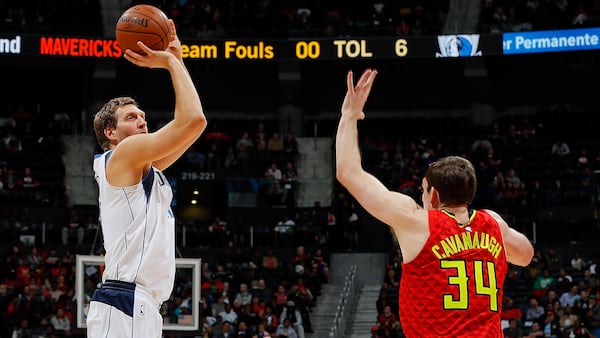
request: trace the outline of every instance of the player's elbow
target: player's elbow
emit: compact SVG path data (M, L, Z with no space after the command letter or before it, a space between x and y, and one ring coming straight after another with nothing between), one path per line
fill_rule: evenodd
M336 169L336 178L342 185L346 185L348 182L351 176L350 170L349 170L346 168L345 168L338 166Z
M520 247L515 250L518 254L513 257L512 256L512 261L511 263L519 266L524 267L528 266L531 262L533 258L534 254L534 250L532 245L529 243L528 245L524 245Z
M187 120L186 127L189 131L190 132L194 134L200 134L206 129L208 122L204 114L200 111L198 114L194 114Z

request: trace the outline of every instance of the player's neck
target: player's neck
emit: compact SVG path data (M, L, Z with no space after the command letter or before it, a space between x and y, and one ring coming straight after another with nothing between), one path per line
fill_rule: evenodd
M470 215L469 210L467 205L459 205L447 206L441 205L440 210L444 211L452 215L456 219L458 223L462 225L464 224L468 224L470 221Z
M468 213L468 206L463 204L459 205L443 205L443 203L440 207L440 210L444 210L453 214L457 215L463 213Z

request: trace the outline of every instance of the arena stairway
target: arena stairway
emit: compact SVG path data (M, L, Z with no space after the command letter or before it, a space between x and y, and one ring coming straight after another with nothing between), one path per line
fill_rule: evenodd
M325 338L329 337L342 292L346 276L352 265L357 265L357 272L356 276L357 290L355 296L356 301L351 305L350 314L345 327L340 328L338 337L357 338L370 337L370 328L375 324L377 317L376 303L385 273L385 253L334 253L331 257L331 282L321 286L321 294L318 298L317 303L310 315L313 332L305 334L306 338Z

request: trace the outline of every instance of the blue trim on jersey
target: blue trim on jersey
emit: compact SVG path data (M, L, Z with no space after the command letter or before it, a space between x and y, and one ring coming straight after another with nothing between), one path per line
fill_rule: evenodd
M149 198L154 180L154 169L151 167L147 175L143 178L142 183L145 193L147 199L149 199Z
M91 301L96 301L101 302L116 308L128 316L133 317L134 296L136 285L133 283L124 282L115 280L107 280L100 289L94 291Z
M110 157L112 153L112 150L111 150L107 152L105 158L105 167L106 167L108 160Z

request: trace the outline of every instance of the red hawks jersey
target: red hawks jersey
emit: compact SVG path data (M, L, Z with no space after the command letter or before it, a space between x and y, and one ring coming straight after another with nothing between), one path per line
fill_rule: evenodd
M485 211L479 210L471 211L469 224L460 225L452 213L442 210L430 210L429 215L429 227L430 235L422 250L414 260L402 266L399 295L400 320L406 337L464 337L497 338L503 336L500 317L504 279L508 269L504 246L500 227L495 219Z

